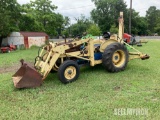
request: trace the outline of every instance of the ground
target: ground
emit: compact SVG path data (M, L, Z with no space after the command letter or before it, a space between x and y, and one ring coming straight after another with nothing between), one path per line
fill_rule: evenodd
M117 73L109 73L105 71L101 64L94 67L82 67L80 76L78 80L70 84L64 85L58 80L57 73L51 73L46 79L41 87L33 89L18 89L14 88L13 83L11 77L16 71L20 65L19 61L22 57L28 62L33 63L38 50L37 48L33 48L29 50L14 51L14 52L4 54L0 54L0 110L0 118L3 119L10 120L17 119L15 120L30 119L32 120L37 119L61 119L66 120L75 119L79 119L86 120L84 119L103 120L110 119L117 120L122 120L126 119L135 120L141 120L146 119L159 120L160 118L159 111L160 113L160 79L159 81L160 69L159 65L160 59L159 57L160 53L159 49L160 41L153 40L155 41L150 40L148 43L138 48L141 51L150 55L150 59L142 61L138 59L130 61L125 71ZM126 115L120 112L118 112L122 114L115 114L115 110L131 109L143 109L148 110L148 115L138 115L134 114L130 115Z

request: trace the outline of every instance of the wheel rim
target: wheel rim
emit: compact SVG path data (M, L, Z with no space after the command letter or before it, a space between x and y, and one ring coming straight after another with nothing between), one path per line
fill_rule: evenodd
M115 66L118 67L122 66L125 62L125 55L124 51L120 50L118 50L113 53L112 61Z
M65 78L68 80L69 80L73 79L76 75L76 68L74 66L71 66L67 67L64 73Z

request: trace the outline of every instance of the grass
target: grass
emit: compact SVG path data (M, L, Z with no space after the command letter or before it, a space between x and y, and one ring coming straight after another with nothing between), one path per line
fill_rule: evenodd
M34 62L34 60L38 53L38 49L39 49L38 47L34 47L28 50L19 50L13 51L10 53L0 53L0 67L11 66L15 64L18 64L20 59L22 59L22 57L25 61L30 62Z
M65 85L60 82L57 77L57 74L55 73L48 76L41 87L34 89L23 89L19 90L14 88L11 78L12 73L6 73L0 74L0 118L7 120L25 120L29 119L34 120L41 119L41 120L45 119L52 120L56 119L69 120L85 120L89 119L98 120L120 120L133 120L145 120L143 119L152 120L159 120L160 118L159 111L160 113L160 82L159 78L160 72L160 66L159 68L160 59L159 57L160 53L159 49L160 41L149 41L149 43L138 48L141 51L150 55L152 57L148 60L143 61L138 59L130 61L125 71L117 73L110 73L106 72L102 66L98 65L94 67L85 67L81 68L81 72L80 76L78 80L70 84ZM34 58L37 52L37 48L30 50L25 50L13 52L9 54L0 54L1 57L0 62L0 67L7 65L17 64L17 59L18 61L20 57L30 61L34 60ZM144 108L148 109L148 115L121 115L123 116L114 115L114 109L118 109L123 108ZM2 60L8 60L6 65L6 62Z

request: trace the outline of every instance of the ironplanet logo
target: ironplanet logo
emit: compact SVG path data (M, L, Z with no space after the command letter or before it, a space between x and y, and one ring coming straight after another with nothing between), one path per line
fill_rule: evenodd
M115 108L114 111L114 115L122 116L129 115L142 116L148 116L148 109L144 108Z

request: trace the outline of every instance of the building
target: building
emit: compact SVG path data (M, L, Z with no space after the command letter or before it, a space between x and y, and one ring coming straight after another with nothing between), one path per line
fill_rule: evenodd
M39 46L41 46L45 44L46 40L48 40L48 35L46 33L42 32L12 32L7 38L3 39L2 44L3 45L16 45L18 49L20 46L26 47L24 48L29 48L34 45Z

